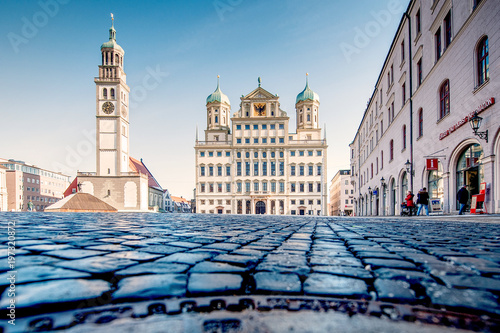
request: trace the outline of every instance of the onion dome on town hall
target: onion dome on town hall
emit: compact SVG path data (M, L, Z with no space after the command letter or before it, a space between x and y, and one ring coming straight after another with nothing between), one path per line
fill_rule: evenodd
M104 48L110 48L115 49L119 51L123 54L124 52L121 46L118 45L116 41L116 31L114 28L114 21L113 14L111 14L112 24L111 28L109 30L109 41L102 44L101 46L101 50Z
M297 95L296 102L296 104L302 101L310 100L319 102L319 95L310 89L308 83L308 72L306 75L306 85L303 91Z
M217 77L217 87L215 91L207 97L206 102L207 104L215 102L225 103L229 105L230 105L230 103L229 99L225 94L221 92L219 82L219 74Z

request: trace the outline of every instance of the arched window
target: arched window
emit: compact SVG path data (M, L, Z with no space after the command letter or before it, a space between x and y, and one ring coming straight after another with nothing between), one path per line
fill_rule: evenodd
M113 87L112 89L111 87L110 92L111 99L115 99L115 91Z
M307 114L307 121L310 122L310 114Z
M103 99L107 99L108 98L107 95L107 90L105 87L103 90Z
M215 119L215 123L218 123L218 117L216 114Z
M402 148L403 150L406 149L406 125L403 125L402 132L402 142L403 140L402 144L403 146Z
M478 76L477 85L481 85L489 79L489 60L488 41L488 37L486 36L481 39L478 45L477 50L477 72Z
M449 114L450 110L450 97L449 80L446 80L441 86L439 91L440 101L440 110L439 119L440 119Z
M421 107L418 112L418 137L424 136L423 135L423 110Z
M394 141L392 140L390 140L390 161L392 161L394 157L394 149L393 151Z

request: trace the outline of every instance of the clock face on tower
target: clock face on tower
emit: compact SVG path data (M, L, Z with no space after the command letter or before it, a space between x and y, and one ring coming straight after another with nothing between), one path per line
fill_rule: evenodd
M102 106L102 110L105 114L109 114L113 113L114 109L114 107L113 103L109 102L105 102Z

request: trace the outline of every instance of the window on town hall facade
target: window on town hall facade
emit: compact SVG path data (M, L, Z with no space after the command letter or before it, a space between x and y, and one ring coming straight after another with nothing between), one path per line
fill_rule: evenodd
M402 132L402 148L403 150L406 149L406 125L403 125Z
M401 43L401 61L402 63L405 59L405 44L404 39Z
M421 20L420 9L419 9L416 14L415 18L416 24L416 32L417 34L421 32Z
M381 169L383 169L384 160L383 157L383 151L381 151Z
M394 157L394 155L393 152L394 154L393 148L394 144L393 140L390 140L390 161L392 161Z
M479 43L477 50L477 71L478 75L477 86L481 85L489 79L489 59L488 40L488 36L483 37Z
M452 37L451 17L451 10L446 16L444 20L444 47L445 49L450 45Z
M421 108L418 112L418 137L424 136L423 135L423 111Z
M435 34L434 38L435 42L435 53L436 61L440 59L441 55L441 28L438 28L438 29Z
M440 109L439 120L448 114L449 114L450 110L450 97L449 84L449 80L446 80L441 86L440 91L439 89L440 103Z
M422 69L422 59L420 59L417 63L417 86L420 86L422 82L423 78Z
M404 105L406 100L406 85L404 82L402 85L402 105Z

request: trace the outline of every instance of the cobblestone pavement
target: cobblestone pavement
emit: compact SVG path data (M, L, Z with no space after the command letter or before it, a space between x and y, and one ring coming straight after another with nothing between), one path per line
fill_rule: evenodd
M375 325L387 325L387 321L373 324L370 320L381 317L397 322L419 322L418 332L439 331L449 326L467 330L500 331L500 220L499 216L353 218L319 217L156 214L85 214L1 213L0 218L4 231L0 244L1 327L7 331L49 330L65 328L71 331L86 331L91 324L94 330L114 328L124 331L131 325L151 323L155 328L161 318L152 314L166 314L163 322L170 322L172 331L227 332L254 331L241 310L255 310L261 314L259 323L268 327L268 331L288 331L282 322L265 321L276 310L297 328L304 324L303 316L310 312L313 317L322 312L347 315L360 320L347 322L337 319L330 321L365 331L380 331ZM192 317L189 325L177 330L172 318L190 311L198 313L224 313L231 310L233 319ZM385 328L386 332L414 332L409 328ZM327 330L326 322L317 322L318 331ZM9 240L15 241L15 251L8 250ZM15 325L8 322L15 311Z

